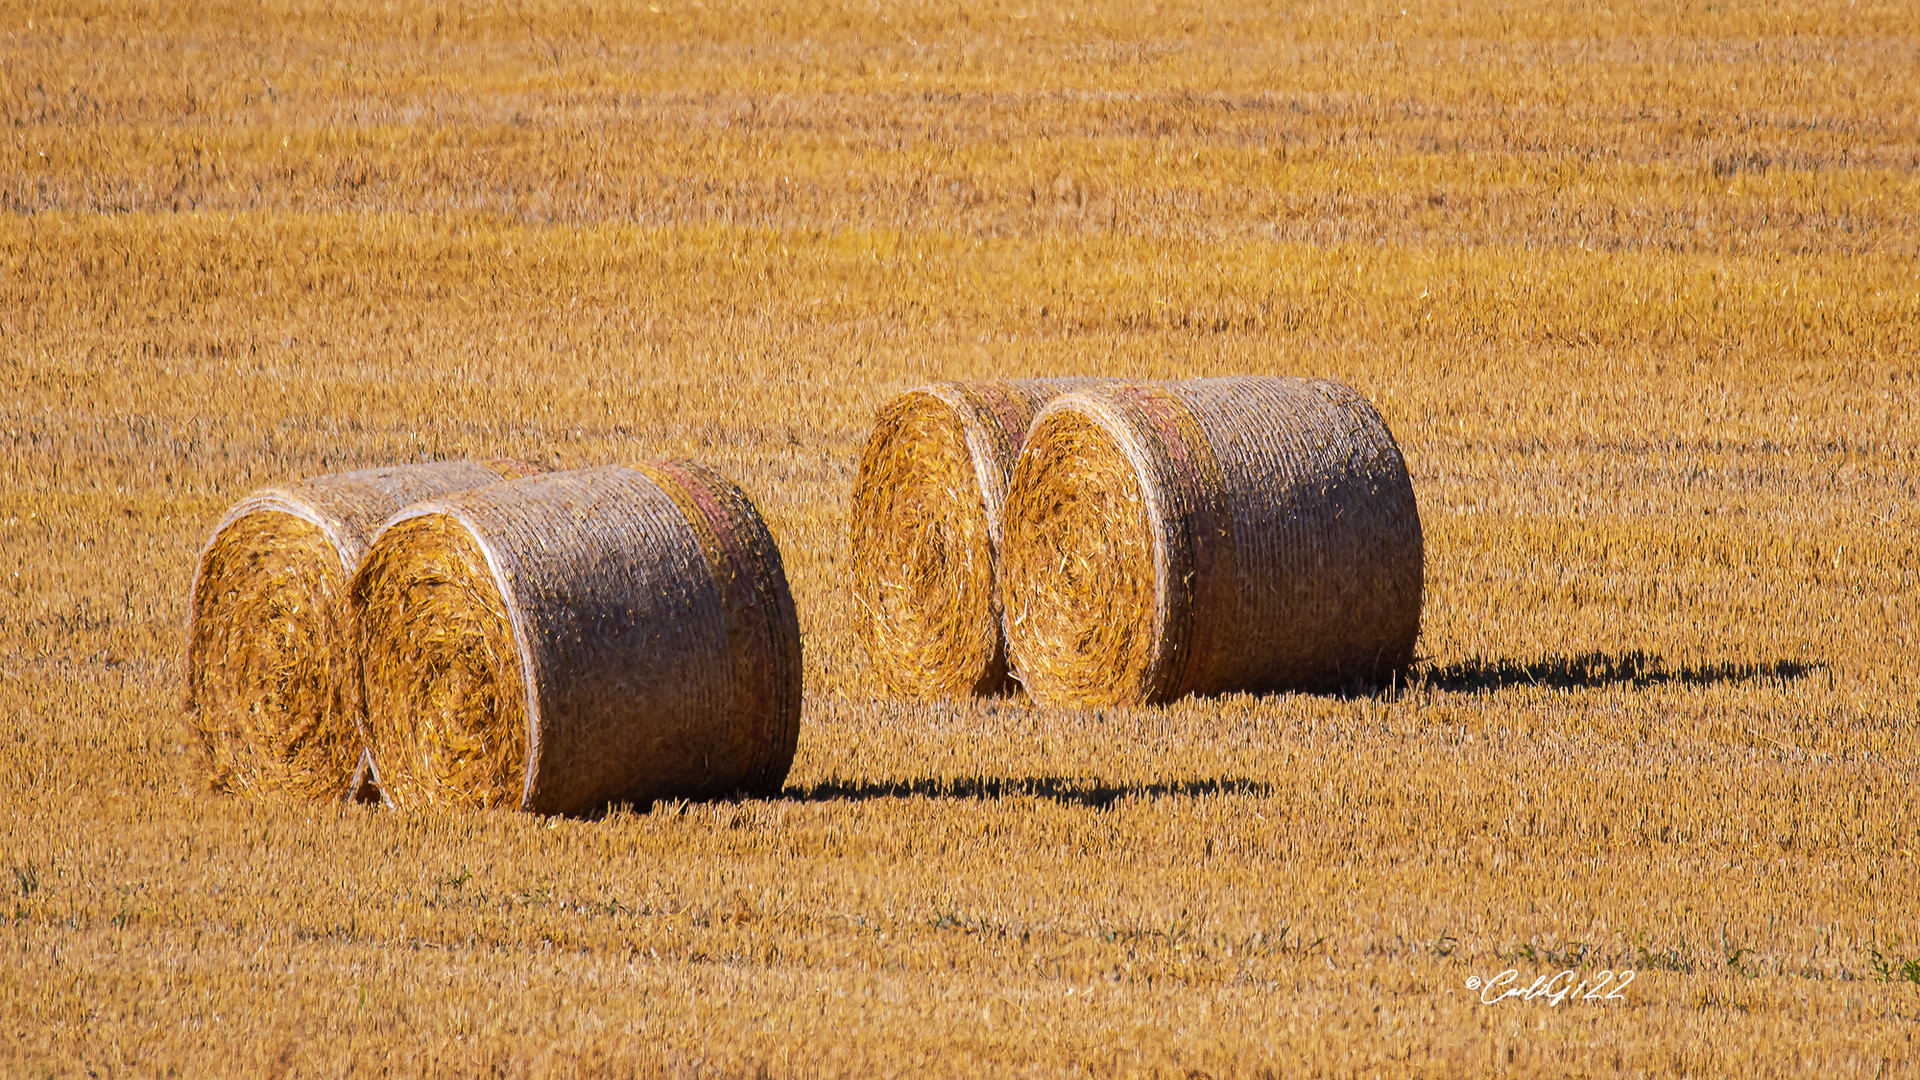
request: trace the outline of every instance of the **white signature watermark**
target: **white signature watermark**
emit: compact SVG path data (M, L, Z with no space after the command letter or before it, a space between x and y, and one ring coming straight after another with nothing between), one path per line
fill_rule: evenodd
M1614 971L1602 970L1593 977L1591 986L1573 970L1564 970L1552 976L1539 976L1530 986L1520 987L1518 969L1509 969L1488 979L1471 975L1466 981L1466 988L1479 992L1480 1003L1491 1005L1511 998L1523 1001L1545 1000L1549 1006L1558 1006L1567 1001L1600 1003L1627 1000L1621 991L1636 978L1636 973L1631 970Z

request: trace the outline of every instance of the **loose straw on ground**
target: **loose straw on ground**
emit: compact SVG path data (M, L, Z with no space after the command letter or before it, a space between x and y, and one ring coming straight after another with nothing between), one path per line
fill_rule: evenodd
M874 674L891 693L928 698L1005 692L1009 687L995 576L1002 540L1001 522L1007 480L1028 425L1042 405L1066 392L1095 384L1093 380L1055 379L933 384L902 393L881 409L862 455L850 514L855 633L870 657Z
M346 584L383 520L411 502L540 472L535 466L503 459L406 465L329 475L255 492L234 506L217 526L199 561L192 592L187 638L188 723L198 759L198 783L215 792L259 795L282 792L317 798L342 798L361 753L354 716L357 673L349 647Z
M740 489L700 465L676 462L551 474L415 505L391 521L376 540L351 587L364 666L364 726L385 792L395 804L514 807L541 813L586 814L614 803L778 792L795 754L801 703L801 651L797 618L777 547L759 514Z
M1400 452L1379 413L1352 388L1327 380L1252 377L1093 388L1061 397L1037 416L1016 466L1008 493L1002 583L1010 655L1016 674L1036 701L1100 706L1164 702L1185 694L1283 690L1328 691L1386 682L1410 667L1419 630L1423 582L1423 539L1411 480Z

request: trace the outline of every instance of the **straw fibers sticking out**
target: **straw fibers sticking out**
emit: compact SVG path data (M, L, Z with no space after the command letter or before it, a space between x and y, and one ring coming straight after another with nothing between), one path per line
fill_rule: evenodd
M754 506L738 488L700 465L673 462L550 474L416 505L396 516L382 531L351 586L364 674L364 726L386 795L398 806L515 807L541 813L586 814L614 803L778 792L793 759L802 702L799 627L777 547Z
M926 385L899 395L881 410L862 456L853 499L851 541L856 632L881 683L892 693L927 698L1006 692L1010 687L1000 623L996 568L1002 541L1001 521L1007 480L1027 428L1038 409L1062 393L1097 384L1095 380L1054 379Z
M199 772L195 783L209 791L255 795L284 792L318 798L342 798L361 753L354 716L358 677L348 638L347 582L372 536L385 519L410 502L539 472L535 466L503 459L489 462L460 461L390 467L329 475L255 492L234 506L216 528L197 566L187 630L187 716Z
M1040 702L1100 706L1164 702L1189 693L1291 690L1322 692L1388 681L1412 665L1424 587L1422 534L1411 479L1396 444L1378 412L1353 389L1330 380L1248 377L1093 388L1059 398L1037 417L1013 473L1008 497L1002 582L1011 663L1029 693Z

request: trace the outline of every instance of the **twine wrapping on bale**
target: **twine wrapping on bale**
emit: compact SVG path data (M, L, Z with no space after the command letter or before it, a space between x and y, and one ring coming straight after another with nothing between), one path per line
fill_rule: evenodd
M328 475L253 493L232 508L216 528L198 563L187 630L187 718L199 760L200 782L210 791L259 795L280 792L333 799L344 796L361 751L353 715L357 680L348 640L347 581L381 522L410 502L539 473L534 465L503 459L407 465Z
M738 488L701 465L673 462L556 473L419 504L397 515L377 537L351 587L364 675L364 728L386 794L398 805L504 806L551 814L585 814L614 803L778 792L793 759L801 706L801 650L797 618L777 547L761 516Z
M1102 706L1165 702L1186 694L1286 690L1323 692L1388 681L1410 667L1419 630L1423 582L1423 540L1410 476L1393 437L1372 404L1342 383L1315 379L1249 377L1093 388L1056 399L1036 418L1013 474L1008 496L1002 580L1009 649L1016 675L1038 702Z
M855 630L881 683L892 693L927 698L1004 692L1010 688L996 582L1006 485L1023 437L1037 410L1059 395L1098 383L1085 378L941 384L919 387L897 396L880 411L860 461L850 518Z

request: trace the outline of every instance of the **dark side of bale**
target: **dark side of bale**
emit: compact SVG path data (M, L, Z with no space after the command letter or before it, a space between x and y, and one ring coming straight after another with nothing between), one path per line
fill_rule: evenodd
M1003 601L1012 666L1029 693L1040 702L1102 706L1164 702L1188 694L1279 691L1327 692L1381 684L1402 676L1413 661L1423 600L1423 538L1411 480L1399 449L1378 411L1351 387L1326 379L1244 377L1092 388L1058 398L1037 416L1010 481L1002 571Z
M1061 394L1098 383L1087 378L936 383L901 393L881 409L862 454L852 502L850 534L855 634L868 654L875 675L890 693L924 698L1003 693L1010 689L996 580L1007 481L1028 426L1040 408Z
M354 716L358 669L350 650L347 582L375 532L387 518L410 502L537 473L537 466L500 459L403 465L327 475L255 492L235 505L218 524L199 561L192 591L186 636L188 740L196 754L196 784L212 792L261 795L283 792L314 798L343 798L361 753Z
M385 794L396 804L518 808L544 814L590 814L612 804L778 792L792 763L801 710L801 647L797 617L777 547L761 516L742 490L705 467L687 461L555 473L421 503L397 515L380 533L351 586L363 671L363 727Z

